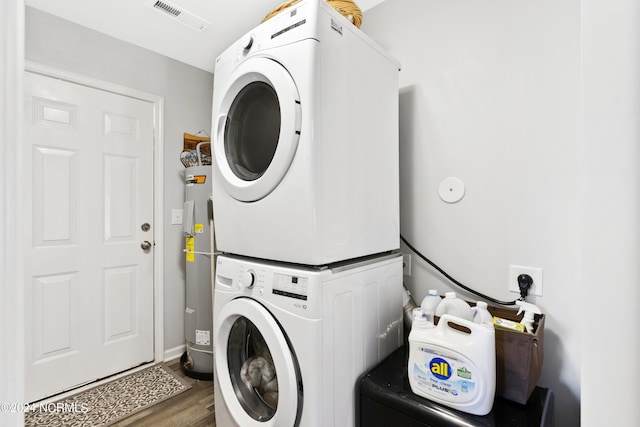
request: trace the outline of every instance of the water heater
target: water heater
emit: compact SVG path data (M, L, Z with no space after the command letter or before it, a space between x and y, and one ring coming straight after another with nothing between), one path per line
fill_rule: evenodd
M211 165L205 166L193 166L185 168L185 176L186 194L183 213L183 232L185 240L186 288L185 328L186 350L182 357L181 361L183 372L190 377L209 380L213 379L213 333L211 265L214 251L211 235L211 209L209 201L211 197Z

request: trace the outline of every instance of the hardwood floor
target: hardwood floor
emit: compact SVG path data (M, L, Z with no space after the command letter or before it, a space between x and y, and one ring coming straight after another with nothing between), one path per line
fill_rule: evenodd
M118 427L131 426L135 427L139 426L180 427L194 427L215 426L214 411L214 394L213 382L193 379L183 374L180 368L180 360L177 359L167 365L191 385L190 389L176 396L114 424L113 425Z

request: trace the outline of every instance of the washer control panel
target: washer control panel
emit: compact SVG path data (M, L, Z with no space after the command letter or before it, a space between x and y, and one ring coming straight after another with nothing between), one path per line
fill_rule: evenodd
M280 295L302 300L306 301L308 298L308 278L304 277L288 275L275 272L274 277L272 293L278 295Z
M223 257L219 256L217 261L215 286L216 292L230 292L247 297L254 298L267 307L278 307L298 314L306 318L316 318L320 315L321 305L320 306L323 278L328 271L317 271L289 268L287 266L273 265L264 266L259 263Z

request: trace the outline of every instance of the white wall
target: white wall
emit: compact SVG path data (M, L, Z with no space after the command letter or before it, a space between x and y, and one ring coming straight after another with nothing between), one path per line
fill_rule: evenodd
M552 388L556 398L556 424L565 427L580 425L580 325L576 322L581 312L576 302L582 289L581 275L580 40L580 2L576 0L540 0L535 2L507 0L388 0L365 13L362 29L401 61L400 92L401 232L413 245L463 283L500 300L513 300L518 295L507 292L509 264L517 264L543 268L544 296L528 298L546 313L544 369L539 385ZM414 256L412 276L404 280L418 302L430 288L459 291ZM457 204L445 204L438 196L438 184L448 176L460 177L466 185L466 196Z
M121 85L164 97L164 213L163 231L164 235L164 311L165 349L170 350L184 344L184 310L185 304L184 263L182 230L180 226L170 225L171 209L182 208L184 200L184 168L179 158L183 142L183 132L195 133L203 129L209 131L211 124L211 102L213 82L213 75L204 71L110 37L32 8L26 7L26 27L25 56L27 60Z
M640 292L640 2L633 0L582 0L582 40L583 104L582 110L583 256L582 274L585 304L589 311L582 324L584 328L582 351L582 419L584 427L638 425L637 388L640 378L640 372L637 367L640 356L640 334L637 329Z

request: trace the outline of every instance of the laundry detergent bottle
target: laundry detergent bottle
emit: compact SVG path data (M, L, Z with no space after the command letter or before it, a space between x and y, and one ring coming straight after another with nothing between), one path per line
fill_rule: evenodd
M473 312L467 302L457 297L455 292L447 292L444 299L438 304L435 315L439 317L443 316L445 314L450 314L473 322Z
M473 319L475 323L485 323L492 324L493 320L493 316L491 314L488 310L488 303L481 301L477 301L476 306L472 308L473 315Z
M476 323L444 313L437 326L425 321L415 321L409 335L409 353L408 372L409 382L413 393L443 405L475 415L487 415L493 407L496 384L495 332L493 325Z
M430 289L425 297L422 301L420 307L424 315L428 321L433 323L436 310L441 301L440 297L437 290Z

